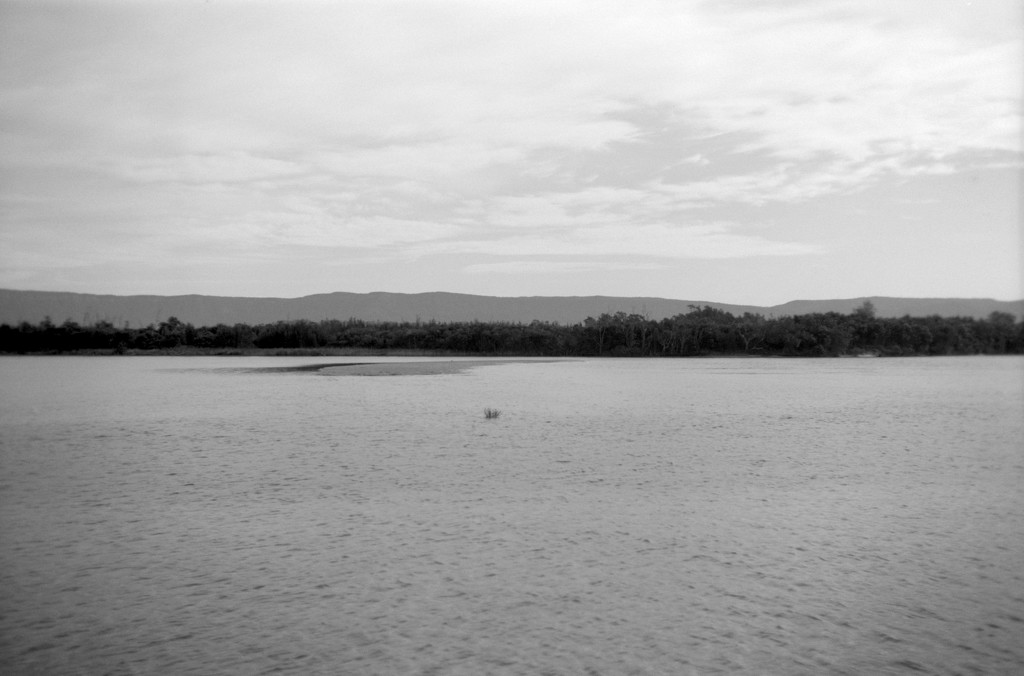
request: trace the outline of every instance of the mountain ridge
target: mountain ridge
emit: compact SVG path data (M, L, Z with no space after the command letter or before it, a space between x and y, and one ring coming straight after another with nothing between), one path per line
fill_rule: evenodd
M536 320L571 325L605 313L627 312L657 320L688 312L691 306L710 306L739 316L747 312L770 317L835 311L847 315L866 301L873 303L878 317L923 316L935 315L983 318L994 312L1007 312L1019 320L1024 316L1024 300L1012 301L972 298L908 298L873 296L846 299L796 300L771 307L654 297L580 296L530 296L504 297L442 292L413 293L373 292L366 293L334 292L290 298L211 296L195 294L172 296L146 295L127 296L62 292L0 289L0 324L38 323L48 316L55 324L70 320L84 325L100 321L135 327L157 324L173 316L196 326L239 323L256 324L288 320L356 319L373 322L470 321L529 323Z

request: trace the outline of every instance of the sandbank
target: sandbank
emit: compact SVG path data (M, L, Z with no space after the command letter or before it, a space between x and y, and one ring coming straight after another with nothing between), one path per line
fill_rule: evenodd
M477 367L517 363L534 363L539 360L454 360L448 361L401 362L382 362L328 365L318 370L318 374L333 376L394 376L417 375L437 375L461 373Z
M289 373L304 372L330 376L396 376L419 375L440 375L461 373L477 367L510 364L546 363L565 360L555 359L461 359L454 360L358 362L342 362L265 367L229 368L217 370L239 373Z

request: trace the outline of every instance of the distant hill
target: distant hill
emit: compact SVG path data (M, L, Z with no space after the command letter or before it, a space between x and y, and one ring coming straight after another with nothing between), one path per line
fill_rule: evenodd
M739 316L748 312L769 317L833 311L848 314L868 299L874 304L877 316L885 317L941 315L982 318L997 310L1024 318L1024 301L999 301L988 299L925 299L877 297L829 300L796 301L769 307L724 304L716 302L637 297L586 296L582 297L497 297L439 292L412 294L378 292L362 294L340 292L289 299L204 296L198 295L172 296L121 296L0 289L0 324L37 323L48 317L57 324L69 319L84 325L103 320L122 326L140 327L161 322L172 316L195 325L272 323L281 320L361 319L368 321L499 321L528 323L535 320L571 324L605 313L636 313L656 320L688 312L691 305L715 307Z

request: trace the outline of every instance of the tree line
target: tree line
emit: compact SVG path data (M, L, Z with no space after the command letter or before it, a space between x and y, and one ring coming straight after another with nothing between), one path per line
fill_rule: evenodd
M537 356L642 356L646 357L744 355L784 356L1024 354L1024 324L1008 313L994 312L985 319L931 316L924 317L878 318L869 302L848 315L832 312L768 318L747 312L740 317L709 306L690 306L690 312L659 320L622 312L601 315L576 324L485 322L370 322L356 319L311 321L297 320L251 325L241 323L197 327L174 318L141 328L117 327L103 320L84 326L70 320L58 325L49 320L0 326L0 351L7 353L69 353L202 352L227 353L264 350L294 350L359 353L416 352L421 353Z

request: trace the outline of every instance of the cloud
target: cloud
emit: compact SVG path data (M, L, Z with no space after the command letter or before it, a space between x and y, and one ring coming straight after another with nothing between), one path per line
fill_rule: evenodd
M287 244L318 247L357 248L375 248L448 238L460 234L460 227L426 221L374 216L337 219L302 218L289 214L270 214L264 219L267 223L261 234L269 240Z
M1022 165L1021 10L1015 1L977 3L969 12L959 0L886 2L826 0L687 2L636 0L487 2L358 0L344 3L9 3L0 22L0 212L18 250L37 251L55 243L74 242L82 260L104 261L103 240L114 235L135 256L196 255L204 246L274 259L289 246L373 250L392 259L455 253L525 257L562 256L577 262L526 261L565 269L614 256L677 260L821 255L843 233L825 233L813 241L784 236L758 209L856 193L894 179Z
M857 11L846 3L706 3L491 4L429 3L303 3L288 6L188 5L181 9L158 4L87 11L90 20L79 26L82 9L55 23L51 41L69 40L95 48L29 68L37 81L7 88L6 100L17 108L29 105L54 125L130 146L153 138L189 153L248 150L307 142L359 156L371 165L403 166L416 156L435 157L446 144L485 149L599 148L635 137L639 129L615 115L637 104L668 104L686 112L690 124L724 132L749 132L757 137L751 144L791 158L827 151L858 159L870 155L872 143L898 137L949 153L972 147L1020 150L1020 138L1013 133L1019 99L1020 39L973 46L948 25L880 24L878 11ZM389 145L361 149L352 142L361 139L388 141ZM962 134L969 118L972 134Z
M130 160L116 166L115 171L125 180L158 183L187 183L201 185L221 183L242 183L293 176L305 170L293 162L267 157L256 156L245 152L227 152L229 153L200 155L192 154Z
M726 224L707 224L683 226L664 224L631 225L627 224L609 224L592 227L552 230L535 230L503 236L498 239L461 240L456 243L433 242L417 248L422 253L467 253L518 256L568 256L585 257L604 256L647 257L665 259L729 259L762 256L796 256L822 253L821 246L800 243L771 241L765 237L734 232Z
M634 262L620 262L605 260L540 260L521 259L512 261L473 264L463 267L464 271L470 274L508 274L512 275L531 274L553 274L571 272L643 271L660 270L666 269L669 265L662 263L638 261Z

